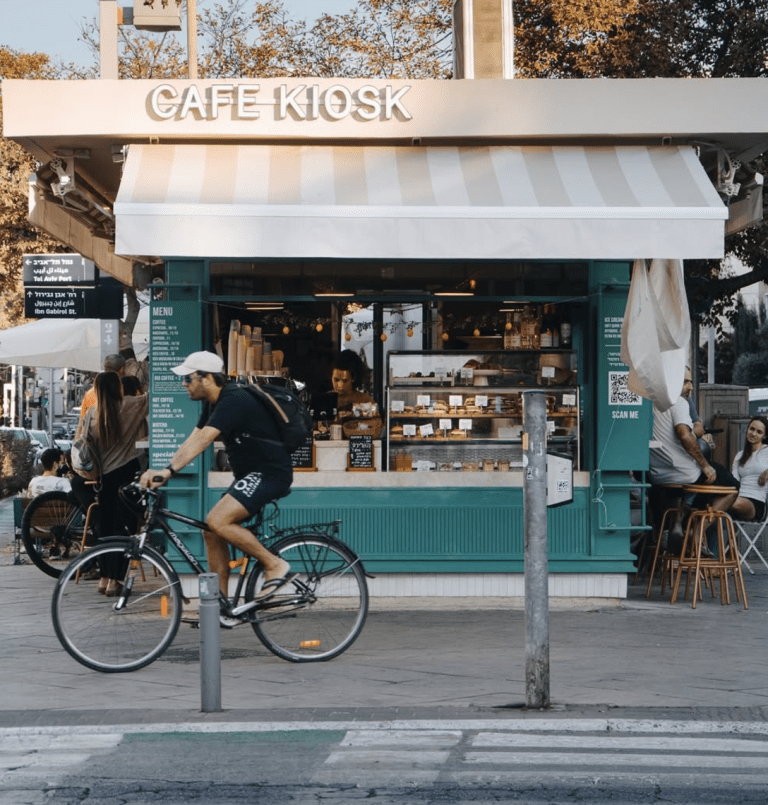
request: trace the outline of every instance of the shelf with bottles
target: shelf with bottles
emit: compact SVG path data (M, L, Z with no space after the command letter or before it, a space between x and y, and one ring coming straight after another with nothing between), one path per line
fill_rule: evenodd
M503 343L505 350L516 350L570 349L572 345L572 328L566 311L560 311L557 305L553 303L538 304L522 303L506 310L506 319Z

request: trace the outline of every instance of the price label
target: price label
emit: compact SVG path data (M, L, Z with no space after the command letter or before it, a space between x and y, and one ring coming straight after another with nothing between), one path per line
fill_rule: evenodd
M462 406L463 402L463 395L449 395L449 406L454 408Z
M425 471L431 471L433 464L428 460L417 460L415 463L415 470L424 472Z
M459 418L459 429L464 430L472 430L472 420L467 418Z
M403 427L403 437L416 437L416 424L404 424Z
M441 418L439 421L439 428L442 430L452 430L452 420L448 418Z
M391 411L394 413L400 413L404 412L405 406L405 402L402 400L391 400Z
M434 431L432 423L427 423L419 427L419 433L422 438L426 438L432 436L434 433Z
M488 406L488 395L477 395L475 399L475 403L478 407L483 408Z
M417 395L417 406L424 407L429 407L431 403L430 395L425 395L419 394L421 395Z
M546 430L548 434L552 434L554 432L555 428L555 422L551 420L547 420L546 425Z
M541 369L541 374L542 378L555 378L555 366L542 366Z
M474 375L474 370L471 368L462 367L460 374L462 381L467 381L467 383L471 385L473 381Z
M573 393L564 393L562 396L562 406L576 406L576 395Z

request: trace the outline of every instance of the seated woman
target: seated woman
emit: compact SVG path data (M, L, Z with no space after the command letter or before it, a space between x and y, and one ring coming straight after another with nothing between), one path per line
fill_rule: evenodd
M733 463L732 472L740 484L738 497L729 509L729 514L736 519L747 521L762 519L765 512L766 490L766 482L768 478L768 420L760 415L751 419L748 425L744 448L736 456Z

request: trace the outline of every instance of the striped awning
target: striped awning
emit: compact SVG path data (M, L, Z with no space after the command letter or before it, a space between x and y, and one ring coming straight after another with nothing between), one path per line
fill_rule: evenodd
M116 203L116 254L172 257L458 259L559 259L710 258L723 255L724 224L728 213L691 147L661 146L460 146L412 147L311 145L301 146L157 145L131 145Z

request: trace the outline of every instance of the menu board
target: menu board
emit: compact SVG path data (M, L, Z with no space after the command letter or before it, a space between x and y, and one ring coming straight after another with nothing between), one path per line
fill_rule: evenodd
M181 378L171 371L172 367L181 364L186 356L199 349L199 303L193 302L162 301L152 303L150 311L150 343L151 347L150 378L150 466L162 467L167 465L176 451L195 427L200 415L200 403L189 399ZM180 471L184 473L196 472L198 468L198 457Z
M348 469L353 470L373 470L373 437L370 435L353 435L349 437L349 450Z
M316 470L315 461L315 452L313 436L310 432L303 444L295 451L291 455L291 460L294 471L312 471Z

